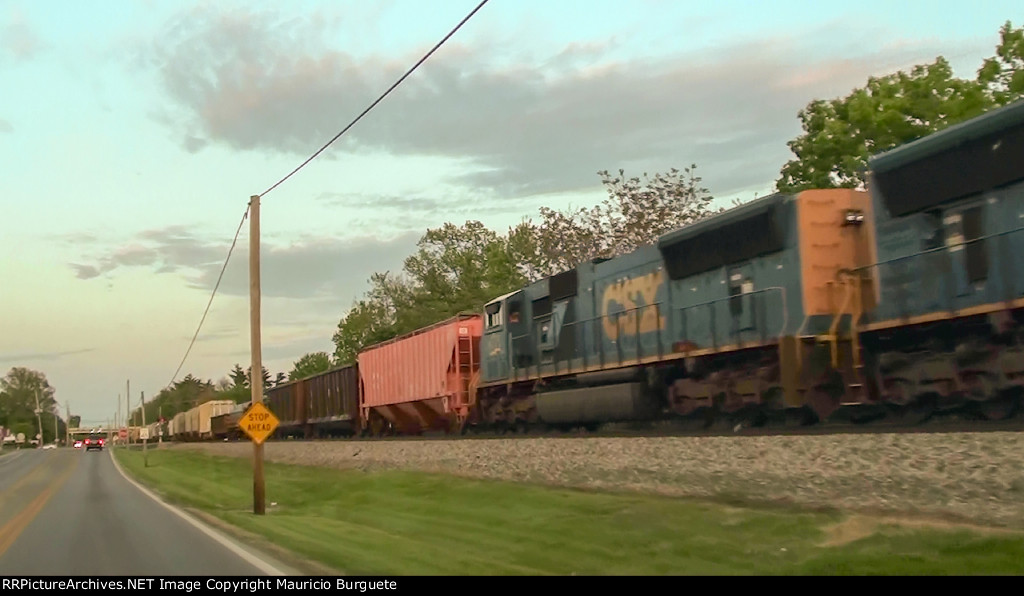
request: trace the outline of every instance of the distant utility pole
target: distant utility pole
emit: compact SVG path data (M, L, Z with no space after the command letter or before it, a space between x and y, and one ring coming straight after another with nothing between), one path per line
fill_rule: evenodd
M129 445L131 441L131 436L130 429L132 421L131 411L130 404L130 379L126 381L126 430L127 434L126 439L126 445Z
M259 212L260 198L258 194L251 196L249 216L250 220L250 269L251 347L252 357L250 381L252 406L262 402L263 392L261 351L260 270L260 245ZM253 478L254 500L254 515L265 515L265 490L263 460L263 444L254 440Z
M65 446L70 445L70 410L69 401L66 401L66 437Z
M144 392L140 392L141 398L141 424L142 428L145 428L145 411ZM144 463L144 467L148 467L148 453L147 449L148 439L148 435L143 439Z
M41 411L39 397L39 389L37 389L35 394L36 402L36 407L35 412L37 416L37 419L39 431L39 441L38 446L40 449L43 445L43 430L41 420Z

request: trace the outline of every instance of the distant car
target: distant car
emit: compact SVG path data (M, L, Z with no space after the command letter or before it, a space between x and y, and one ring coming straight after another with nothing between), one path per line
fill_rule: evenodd
M55 449L58 447L54 444L47 444L42 447L42 449L46 450L51 449Z
M80 449L83 445L83 441L81 440L76 440L74 444L74 448L76 449Z
M84 442L86 451L94 450L98 450L102 451L104 447L105 442L105 438L100 435L90 435L90 437L86 438Z

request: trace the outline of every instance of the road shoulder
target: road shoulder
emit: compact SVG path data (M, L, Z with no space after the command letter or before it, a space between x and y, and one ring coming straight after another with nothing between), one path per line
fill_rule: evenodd
M110 456L115 468L121 476L144 494L158 503L255 567L271 576L340 575L337 571L326 568L318 564L302 560L299 556L271 544L267 544L263 538L247 532L201 511L193 509L183 509L169 503L156 493L133 478L120 466L112 450Z

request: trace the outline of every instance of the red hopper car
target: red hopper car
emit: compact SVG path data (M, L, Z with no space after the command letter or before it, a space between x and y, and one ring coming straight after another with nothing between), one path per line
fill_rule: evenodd
M483 324L480 314L463 314L365 349L358 357L360 384L360 417L365 431L378 436L385 433L417 434L426 430L440 430L456 432L462 429L474 406L471 388L479 369L478 353Z

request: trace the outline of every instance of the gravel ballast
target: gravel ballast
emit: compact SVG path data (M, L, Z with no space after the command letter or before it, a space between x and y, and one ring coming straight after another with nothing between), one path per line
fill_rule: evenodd
M1024 432L988 432L984 433L847 434L816 436L643 438L528 438L479 440L271 442L265 444L264 461L347 469L404 469L582 488L624 490L679 496L749 502L787 503L810 508L831 507L850 511L921 516L1024 530ZM196 449L219 455L251 457L253 449L249 442L175 444L174 449Z

